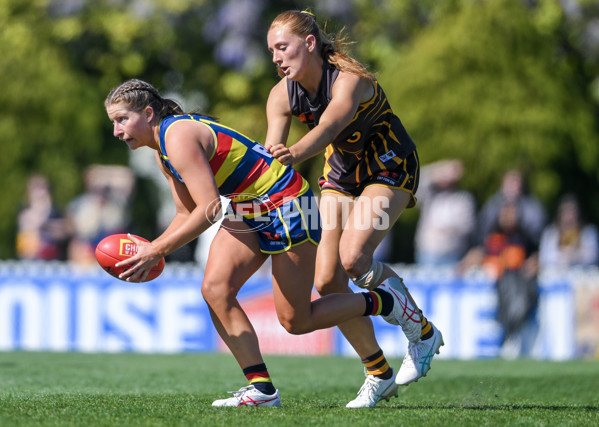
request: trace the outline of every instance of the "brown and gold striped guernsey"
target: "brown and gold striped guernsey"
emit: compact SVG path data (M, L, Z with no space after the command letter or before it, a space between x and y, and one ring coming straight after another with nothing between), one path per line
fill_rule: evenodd
M373 84L375 93L371 99L360 104L357 112L352 121L335 139L326 149L325 156L324 179L344 189L358 188L371 177L381 172L396 170L401 167L406 158L415 151L415 145L398 117L393 113L386 96L376 80ZM292 114L296 116L311 129L317 125L322 114L332 98L332 87L340 71L326 61L323 66L323 76L316 97L311 99L299 82L287 80L287 87Z

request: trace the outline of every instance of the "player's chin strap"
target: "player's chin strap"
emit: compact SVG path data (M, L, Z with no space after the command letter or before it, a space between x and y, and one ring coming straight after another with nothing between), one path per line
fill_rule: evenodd
M378 285L383 272L384 266L380 261L373 261L372 265L368 271L362 275L356 278L351 279L354 283L358 287L370 290L374 289Z

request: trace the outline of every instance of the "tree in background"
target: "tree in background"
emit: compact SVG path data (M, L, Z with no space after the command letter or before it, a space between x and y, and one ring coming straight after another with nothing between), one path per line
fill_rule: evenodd
M5 141L1 164L4 180L4 198L0 208L0 258L14 258L15 217L28 174L36 170L49 176L58 203L65 204L83 189L83 171L90 163L119 163L126 148L115 142L101 103L109 89L130 77L147 79L188 108L209 112L234 125L253 139L262 140L266 133L265 105L269 90L278 79L265 44L267 26L275 15L286 9L311 7L320 21L327 21L330 32L346 27L358 58L373 67L401 119L419 146L423 164L445 157L461 158L467 168L463 183L482 201L498 186L501 173L509 166L524 165L530 173L532 189L550 206L564 190L599 189L597 110L599 99L599 42L595 35L599 6L595 0L538 1L510 0L353 0L349 1L199 0L162 1L0 0L0 41L4 49L0 62L0 131ZM134 211L139 234L152 234L152 184L141 179ZM299 166L314 186L322 167L321 157ZM586 196L591 220L599 223L599 198ZM405 212L401 231L415 227L415 213ZM297 140L304 131L300 126L292 128L290 141Z
M2 80L0 91L0 133L3 138L3 154L0 158L0 168L3 178L3 200L0 206L0 258L14 257L15 214L24 193L28 174L36 171L49 176L53 180L57 202L65 203L78 189L78 174L80 163L88 161L102 152L101 113L100 99L91 82L70 67L65 50L54 40L52 21L45 16L45 9L35 2L0 0L0 43L4 52L0 58L0 73Z
M543 2L537 7L529 9L519 0L497 0L476 2L455 2L455 8L440 15L407 44L403 45L395 56L389 55L380 77L398 108L399 115L417 143L422 163L458 156L464 161L467 171L463 184L473 191L481 203L498 187L501 174L511 166L527 171L532 191L550 206L564 191L598 188L599 178L597 166L599 155L596 108L589 91L590 78L582 73L575 52L564 49L564 16L557 2ZM599 207L595 204L595 219Z

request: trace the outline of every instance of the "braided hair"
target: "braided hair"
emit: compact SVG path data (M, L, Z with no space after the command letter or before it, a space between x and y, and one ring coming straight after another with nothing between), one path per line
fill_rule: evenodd
M353 43L348 40L343 29L338 32L337 35L327 34L319 25L314 14L308 11L290 10L278 15L271 24L269 31L274 28L286 26L291 33L303 38L312 35L316 38L317 48L322 58L342 71L354 74L367 79L374 81L375 79L374 75L368 71L364 65L348 55L348 46ZM280 77L284 77L284 73L278 68L278 73Z
M147 82L137 79L132 79L123 83L110 91L105 100L104 104L105 108L117 103L124 103L130 109L134 111L140 112L147 106L152 107L156 114L161 119L170 115L174 115L185 114L179 104L173 100L161 96L157 89Z

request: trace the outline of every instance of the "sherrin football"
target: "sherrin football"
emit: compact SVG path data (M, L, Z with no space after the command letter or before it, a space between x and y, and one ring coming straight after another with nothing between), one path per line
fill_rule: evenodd
M136 254L138 249L137 245L129 238L127 234L115 234L106 237L100 241L96 248L95 255L100 266L109 274L117 278L125 270L130 267L128 265L116 268L114 264L127 259ZM154 279L160 275L164 269L166 259L162 258L159 263L152 268L144 281L149 281ZM134 236L139 239L148 242L148 240L138 236Z

